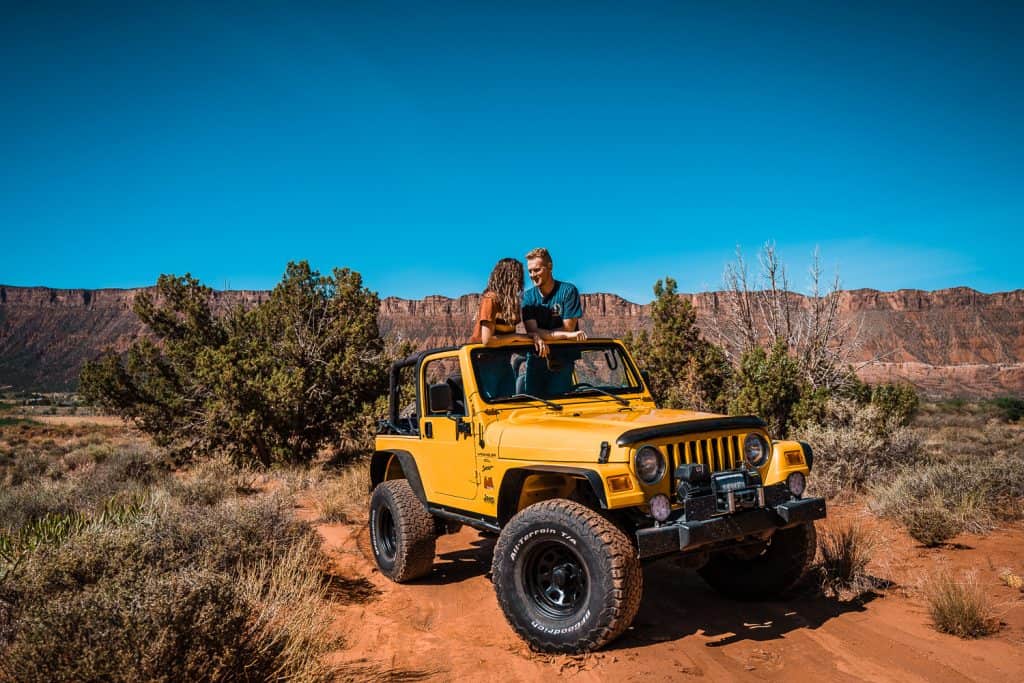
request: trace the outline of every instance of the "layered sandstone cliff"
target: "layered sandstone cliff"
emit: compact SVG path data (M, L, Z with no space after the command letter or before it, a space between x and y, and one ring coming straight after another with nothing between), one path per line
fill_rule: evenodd
M868 381L907 379L933 395L987 396L1024 393L1024 289L987 295L964 287L937 291L903 290L888 292L857 290L840 293L840 316L860 333L859 359L877 361L860 370ZM123 350L143 333L131 306L140 289L64 290L0 286L0 384L19 388L61 390L74 389L82 363L106 348ZM480 295L467 295L454 299L433 295L414 301L389 297L380 301L380 331L409 340L421 349L463 342L470 331ZM595 336L618 336L650 325L649 307L624 300L613 294L583 294L586 331ZM267 298L267 291L226 291L213 293L215 309L224 310L236 305L251 306ZM701 326L710 326L723 297L719 292L683 295L693 303ZM800 305L810 305L806 298L793 294Z

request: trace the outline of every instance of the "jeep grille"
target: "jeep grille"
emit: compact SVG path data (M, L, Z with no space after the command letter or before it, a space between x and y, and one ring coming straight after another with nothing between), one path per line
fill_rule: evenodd
M743 435L732 435L690 440L670 444L666 446L673 470L681 464L690 463L703 463L713 472L734 469L740 467L743 462L741 447Z

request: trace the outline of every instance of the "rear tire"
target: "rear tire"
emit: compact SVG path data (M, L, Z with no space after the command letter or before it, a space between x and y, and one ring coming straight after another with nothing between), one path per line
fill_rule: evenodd
M396 582L407 582L431 573L436 547L435 519L425 508L405 479L396 479L383 482L376 487L371 497L369 526L373 553L381 572Z
M518 513L502 531L494 550L492 575L498 600L510 625L533 649L556 653L577 653L597 649L616 638L630 626L638 610L642 593L642 575L638 555L628 537L612 523L587 507L566 499L554 499L535 504Z
M816 549L816 533L813 521L800 525L776 531L760 554L751 558L745 558L726 550L712 554L711 559L697 571L706 582L723 595L742 600L754 600L778 597L793 589L803 579L815 557Z

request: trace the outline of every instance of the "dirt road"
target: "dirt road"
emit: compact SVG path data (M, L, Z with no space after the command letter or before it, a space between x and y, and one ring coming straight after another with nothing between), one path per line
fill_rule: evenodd
M998 568L1024 569L1024 525L1019 524L984 537L962 537L959 545L930 550L918 547L898 530L879 522L859 508L830 511L831 520L845 517L871 527L882 541L871 571L892 583L883 593L862 602L845 602L808 593L788 602L737 603L713 593L694 572L681 569L668 559L644 567L645 597L632 629L605 650L581 657L539 655L530 651L513 633L498 608L488 576L493 540L468 529L439 539L433 576L409 585L396 585L381 576L370 558L366 528L343 525L318 526L348 597L340 607L337 625L348 645L336 654L338 662L357 663L396 680L465 680L546 681L560 676L578 681L661 680L975 681L1024 681L1024 594L999 583ZM999 603L1004 626L996 636L968 642L933 630L919 587L919 579L942 564L958 572L972 567Z

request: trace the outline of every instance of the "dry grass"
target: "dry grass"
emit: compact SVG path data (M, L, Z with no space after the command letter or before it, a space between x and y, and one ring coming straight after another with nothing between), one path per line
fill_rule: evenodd
M357 461L340 470L337 475L324 480L314 493L316 503L322 520L336 522L360 523L366 520L369 498L369 468L365 461Z
M251 608L251 625L256 650L274 653L278 668L274 675L277 680L314 681L332 680L336 670L327 664L325 654L342 645L339 638L330 634L332 616L327 597L329 585L323 579L324 561L318 539L307 538L291 547L281 555L268 557L242 570L239 582L240 592Z
M818 532L818 557L816 565L822 590L827 594L839 597L857 597L869 592L878 587L879 581L868 572L868 565L878 544L878 537L849 522L823 526Z
M989 456L936 462L898 473L887 481L871 488L869 506L877 514L897 520L915 539L928 547L945 542L961 532L986 533L1002 522L1024 517L1024 462L1017 456Z
M220 459L204 460L185 472L171 472L160 450L120 430L15 423L0 425L0 567L0 681L65 680L330 680L335 673L322 655L339 644L329 634L335 593L348 589L348 585L327 580L319 536L294 516L294 500L283 486L271 494L253 495L259 476ZM306 481L319 480L307 470Z
M964 638L977 638L995 633L999 629L1000 623L990 598L978 581L977 574L973 572L965 574L957 581L947 570L941 570L930 577L923 586L924 593L933 623L937 630Z

